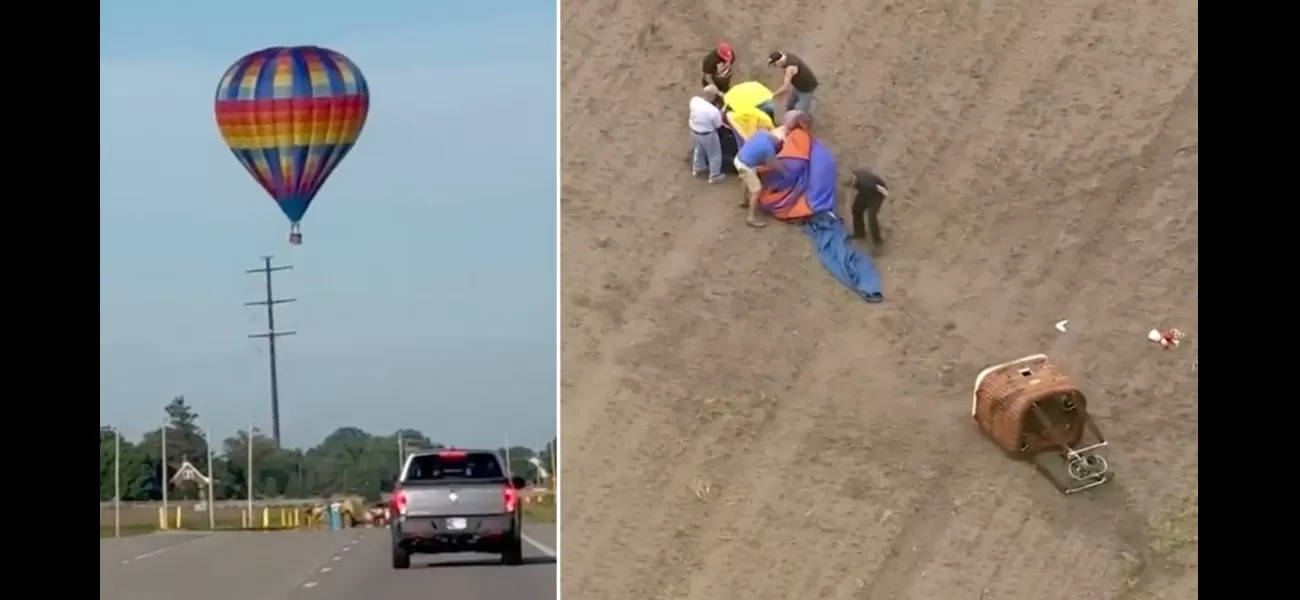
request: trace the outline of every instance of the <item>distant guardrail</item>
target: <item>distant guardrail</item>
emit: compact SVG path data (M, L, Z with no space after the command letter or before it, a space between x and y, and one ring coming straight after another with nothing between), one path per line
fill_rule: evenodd
M253 500L253 506L258 507L313 506L335 499L339 499L351 496L341 495L340 496L305 498L270 498ZM120 504L123 509L134 508L151 508L161 506L163 502L159 501L122 501ZM213 503L216 508L242 508L248 506L248 501L244 499L227 499L217 501ZM200 505L201 501L190 499L182 500L178 499L169 499L169 505ZM525 493L540 495L548 495L552 493L548 488L529 488ZM112 509L115 503L111 501L101 502L101 509ZM381 501L389 501L392 495L386 492L381 495Z
M309 506L326 502L327 498L287 499L254 499L253 503L255 507ZM134 508L149 508L161 506L162 501L122 501L120 504L123 509ZM234 508L247 507L248 503L247 499L232 499L228 500L220 500L213 503L216 508ZM202 504L200 501L191 499L170 499L167 504L190 506ZM101 503L101 509L112 509L116 503L110 501Z

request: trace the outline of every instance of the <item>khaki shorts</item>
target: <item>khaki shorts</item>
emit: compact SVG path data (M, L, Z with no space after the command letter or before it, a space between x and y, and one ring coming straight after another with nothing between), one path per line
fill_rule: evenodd
M751 194L758 193L761 189L762 184L756 170L752 169L743 163L737 157L734 162L738 175L744 184L747 191Z

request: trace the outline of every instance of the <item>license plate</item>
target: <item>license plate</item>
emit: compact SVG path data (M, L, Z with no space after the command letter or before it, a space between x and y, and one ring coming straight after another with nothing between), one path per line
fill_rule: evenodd
M467 525L466 519L462 518L451 518L447 520L447 525L448 529L453 530L462 530L466 529Z

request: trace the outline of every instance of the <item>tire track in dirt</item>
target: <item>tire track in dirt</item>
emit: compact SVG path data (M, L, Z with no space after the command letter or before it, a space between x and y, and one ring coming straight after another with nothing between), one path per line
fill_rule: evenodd
M641 356L640 364L624 366L630 375L623 385L636 395L622 398L622 408L636 415L656 411L663 417L631 421L643 424L640 431L618 436L618 444L637 455L657 457L621 472L634 475L647 493L622 501L630 514L658 515L639 523L646 548L624 551L638 556L645 568L612 593L634 597L657 597L685 580L687 571L697 560L690 550L701 545L687 542L713 534L711 513L733 501L735 496L717 500L702 500L691 493L697 479L714 483L714 488L730 492L733 482L726 474L743 470L750 454L738 437L741 430L759 433L776 422L772 414L777 401L764 380L787 378L807 361L778 359L764 364L768 376L758 380L743 374L748 365L740 361L741 368L702 372L692 366L711 343L728 347L727 337L736 334L723 324L743 315L774 317L773 295L742 297L711 293L712 282L698 280L698 276L684 279L659 301L658 311L682 310L690 316L668 328L661 324L656 338L644 340L626 352ZM752 278L752 273L770 257L775 244L768 243L713 276L723 283ZM732 424L723 435L710 428L700 428L699 413L709 400L732 406L725 413L742 415L747 428ZM800 352L807 341L819 338L815 320L807 328L776 335L777 341L794 350L794 355L811 356L812 352ZM609 535L618 535L619 525L600 518L590 519L578 514L575 527L609 528ZM782 274L772 274L771 291L782 289L787 280ZM591 490L581 489L580 502L603 502L600 497L587 498ZM715 248L728 248L726 243L700 249L705 261ZM754 445L770 443L766 437L755 437ZM723 457L713 454L718 447L728 449ZM739 236L754 235L740 226ZM591 487L612 491L611 484ZM676 378L665 377L667 370L677 374ZM685 340L679 344L670 343L671 339ZM599 446L592 451L609 451Z
M984 41L981 45L998 49L985 75L979 76L973 95L961 101L961 107L934 152L926 157L918 177L921 182L913 191L929 205L949 205L951 210L918 212L910 226L924 231L939 230L942 238L957 239L959 247L979 247L1001 259L990 263L988 270L964 270L963 256L939 249L940 256L932 256L913 274L918 278L948 281L947 286L926 287L929 304L940 305L945 297L950 301L969 301L972 290L1003 289L1004 296L1022 293L1017 286L1004 286L1001 282L1018 279L1029 253L1021 251L1006 252L1005 228L1010 222L994 200L972 184L979 178L984 178L1004 160L1000 154L1012 152L1004 140L991 140L983 133L1010 119L1021 106L1036 99L1028 96L1041 80L1051 77L1055 42L1071 35L1066 32L1051 32L1048 24L1077 23L1090 7L1068 2L1025 3L1011 24L998 28L1006 32L1000 41ZM1008 321L1008 302L989 302L993 314L978 315L980 319L998 323ZM972 239L969 233L974 226L984 233L981 239ZM1035 236L1034 229L1025 228L1017 234ZM965 297L954 298L953 293L964 293ZM1074 25L1075 32L1083 25Z
M1017 105L1007 101L1027 93L1043 78L1030 79L1030 84L1024 87L1008 86L1009 81L1002 76L1006 72L1042 72L1034 63L1042 64L1042 54L1020 46L1026 41L1024 32L1041 30L1038 22L1078 21L1074 19L1063 19L1054 11L1037 12L1039 5L1026 5L1018 14L1018 18L993 30L1005 33L1005 37L991 45L1005 49L1002 55L1032 62L1016 65L1005 60L994 61L987 71L993 77L981 77L972 97L961 99L962 109L955 120L951 121L940 145L922 171L923 174L965 154L984 119L1001 120ZM938 475L923 484L922 501L898 535L888 556L864 591L864 597L872 599L905 598L919 571L928 565L933 555L933 545L945 535L955 516L952 511L952 473L961 471L965 467L949 458ZM964 181L960 167L951 177L958 182L956 189L968 189L969 177ZM977 155L959 165L979 164L981 158ZM945 63L953 61L956 57L947 55L938 60ZM989 94L998 92L1000 101L993 101ZM1064 6L1065 11L1078 11L1076 7ZM1033 37L1040 40L1045 37L1041 33ZM925 187L918 191L924 195Z
M1087 260L1100 249L1092 242L1111 230L1109 226L1119 219L1122 200L1116 195L1116 203L1090 207L1086 214L1075 215L1075 229L1086 233L1078 237L1090 242L1069 257L1061 257L1059 250L1052 261L1044 260L1031 261L1034 269L1019 269L1025 279L1031 283L1031 289L1068 290L1072 288L1076 290L1079 283L1076 276ZM1045 322L1041 316L1034 319L1025 319L1028 313L1041 311L1032 311L1028 307L1054 307L1063 304L1062 300L1069 300L1070 291L1058 292L1055 298L1043 298L1041 291L1037 294L1019 292L1015 294L1008 294L1002 305L1004 306L1018 296L1039 296L1039 303L1018 303L1020 322ZM1157 129L1157 135L1149 141L1134 164L1167 164L1172 158L1172 154L1168 151L1157 153L1149 152L1150 148L1162 145L1166 138L1164 134L1166 129L1163 121ZM890 591L873 597L887 598L894 596L907 597L901 590L901 584L894 584L911 578L897 576L876 583ZM1055 281L1048 281L1048 271L1051 264L1062 264L1074 266L1061 270L1053 270L1051 279ZM1175 107L1169 111L1173 114L1187 104L1182 99L1175 101ZM1141 197L1150 197L1151 189L1135 195ZM1050 337L1047 333L1030 336L1041 339ZM883 573L898 573L897 569L883 569ZM927 527L925 539L934 541ZM1044 283L1069 282L1062 285L1044 285ZM1074 550L1081 553L1085 551L1076 544ZM1045 592L1051 592L1051 586L1043 588ZM1184 132L1189 130L1185 127L1175 129ZM1027 194L1022 196L1032 198L1037 194ZM1035 585L1048 585L1038 581ZM1111 258L1110 265L1117 264ZM1093 556L1092 564L1096 564L1096 560ZM888 589L896 585L898 589ZM1060 577L1054 574L1047 577ZM1121 177L1126 172L1120 171ZM1077 223L1082 218L1083 224ZM1038 85L1044 80L1039 79ZM1069 34L1075 36L1078 32Z

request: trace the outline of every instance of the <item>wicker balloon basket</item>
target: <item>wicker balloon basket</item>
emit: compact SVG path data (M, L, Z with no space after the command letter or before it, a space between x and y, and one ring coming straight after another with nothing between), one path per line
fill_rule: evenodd
M1104 453L1108 443L1087 411L1088 399L1047 355L1037 354L987 368L978 375L974 388L971 413L980 430L1011 458L1031 462L1061 491L1068 494L1098 486L1109 480L1111 475Z

